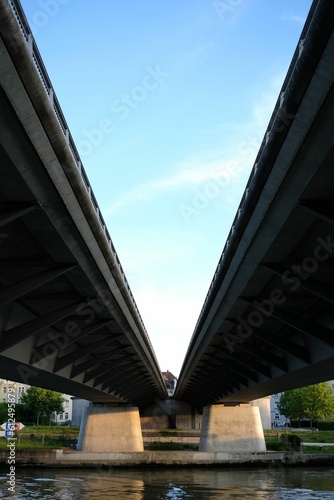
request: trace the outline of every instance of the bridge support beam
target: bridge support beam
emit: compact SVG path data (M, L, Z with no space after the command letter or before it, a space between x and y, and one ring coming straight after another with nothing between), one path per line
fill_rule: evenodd
M199 450L203 452L257 452L266 450L263 430L260 415L259 408L248 404L242 404L238 406L215 405L203 408L203 414Z
M143 444L139 413L138 408L134 407L100 407L88 406L84 411L82 418L78 442L78 449L84 452L139 452L143 451Z

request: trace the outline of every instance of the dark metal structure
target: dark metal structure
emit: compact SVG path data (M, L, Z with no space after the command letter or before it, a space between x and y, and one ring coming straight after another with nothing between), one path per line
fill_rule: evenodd
M198 407L217 402L240 403L289 389L334 378L334 94L334 3L329 0L315 0L311 9L237 213L184 360L175 396Z
M60 391L97 402L119 402L144 407L168 396L154 352L70 133L18 0L0 0L0 346L0 377ZM334 3L330 0L315 0L311 9L211 285L186 355L174 397L199 408L217 402L236 404L288 389L334 378L334 95Z
M158 398L165 399L167 394L158 363L119 260L46 71L19 2L0 0L0 226L0 377L60 391L96 402L123 402L143 407L151 404Z

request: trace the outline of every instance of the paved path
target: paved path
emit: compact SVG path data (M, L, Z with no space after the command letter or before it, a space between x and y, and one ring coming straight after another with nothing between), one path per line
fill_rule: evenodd
M303 442L302 445L305 446L317 446L321 447L334 446L334 443L327 443L311 442Z

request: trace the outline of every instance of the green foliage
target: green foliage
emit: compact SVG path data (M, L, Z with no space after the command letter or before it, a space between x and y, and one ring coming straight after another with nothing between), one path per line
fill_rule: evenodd
M296 420L309 419L311 422L315 420L320 420L332 417L334 414L334 403L333 390L326 381L322 383L308 386L283 393L277 406L281 414L286 416L291 419Z
M280 438L283 443L290 449L294 451L300 451L302 441L300 437L298 435L294 434L284 433L285 434L281 434Z
M46 434L50 436L66 436L70 437L77 438L79 433L79 427L54 426L35 426L28 425L20 431L21 435L25 434L29 435L32 433L39 435Z
M53 413L59 413L63 412L63 408L62 403L65 401L60 393L31 386L26 392L22 394L21 398L21 402L28 412L32 414L38 426L40 418L49 422Z
M267 451L289 451L289 448L286 443L283 442L273 438L268 438L266 441L266 447Z
M19 403L15 405L15 420L18 422L24 422L29 421L29 416L26 408L23 404ZM5 402L1 403L0 404L0 425L4 423L8 420L8 404Z
M300 451L302 442L302 439L297 435L284 432L275 438L270 435L266 437L266 446L267 450L274 451Z
M164 429L160 431L160 435L163 436L177 436L177 431L175 430Z
M3 402L4 403L0 403L0 425L5 422L7 421L8 417L8 407L7 403Z
M334 421L315 421L314 424L314 426L320 430L334 430Z
M175 451L187 449L192 450L197 450L199 446L186 443L164 442L160 442L157 441L149 443L145 443L145 449L148 450L156 450Z
M332 417L334 414L334 405L333 390L328 383L324 382L319 384L311 385L304 388L305 392L305 416L312 421L317 420L321 420Z
M280 413L284 415L290 419L300 420L305 418L304 399L304 395L303 388L287 391L282 394L278 403L277 407Z

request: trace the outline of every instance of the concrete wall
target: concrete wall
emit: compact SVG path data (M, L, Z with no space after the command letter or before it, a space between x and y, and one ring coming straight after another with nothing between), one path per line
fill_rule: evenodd
M80 426L81 424L82 417L85 409L86 408L92 404L91 402L83 399L73 397L72 400L72 426Z
M268 397L261 398L250 402L250 405L259 407L260 415L263 429L271 429L271 408L270 404L271 400L271 396L266 396Z
M184 430L189 429L199 429L201 424L201 416L197 410L193 408L185 402L171 399L168 399L163 401L158 401L155 405L145 409L141 416L142 428L147 429L161 429L168 428L172 423L175 424L176 428Z
M258 407L245 404L238 406L233 406L215 405L204 408L200 441L199 448L199 452L258 452L266 450L263 430Z
M86 407L83 417L78 442L78 449L84 452L143 452L143 442L138 408L132 407L92 407Z

